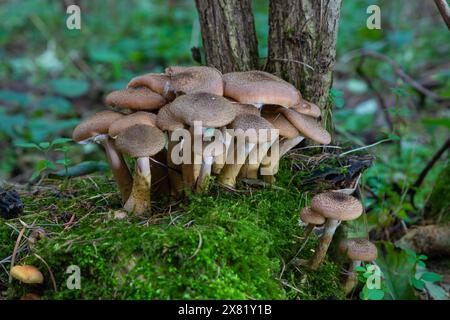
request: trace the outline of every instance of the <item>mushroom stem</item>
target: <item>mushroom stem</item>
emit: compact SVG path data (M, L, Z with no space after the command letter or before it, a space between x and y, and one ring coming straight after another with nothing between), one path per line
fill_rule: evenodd
M325 256L333 238L335 232L341 221L334 219L330 219L330 218L326 220L324 232L322 236L319 240L316 250L313 256L308 263L309 267L313 270L317 270L321 264Z
M102 140L101 143L105 150L106 156L115 180L117 184L123 203L125 203L129 197L131 193L133 182L133 180L128 167L121 153L116 148L112 139L108 137L108 138Z
M202 162L200 173L196 183L196 192L200 192L204 191L208 189L209 182L212 168L212 164L214 157L212 156L205 156L203 164Z
M183 178L180 172L181 168L181 166L174 163L172 158L172 154L174 147L180 142L176 141L172 141L170 138L168 142L167 161L169 181L172 196L177 196L183 189Z
M304 136L299 136L294 138L288 139L284 139L280 144L278 156L271 155L270 159L267 155L263 160L261 167L261 173L264 181L269 183L273 183L275 179L274 176L278 170L280 158L288 152L297 145L304 140Z
M357 277L357 273L356 268L360 266L362 261L360 260L355 260L351 263L349 271L348 269L349 274L344 284L345 291L346 295L350 294L356 286L358 282Z
M141 157L136 159L136 163L132 190L129 198L124 205L124 209L129 212L133 212L139 215L142 215L146 213L150 213L151 209L150 197L151 185L151 176L150 161L148 157Z
M223 142L224 152L220 155L214 157L212 168L212 172L218 176L221 172L225 164L227 157L230 145L233 138L226 130L225 126L222 130L222 135L224 138Z
M258 172L261 164L263 160L267 154L272 144L271 142L263 142L258 145L258 148L254 148L251 153L250 153L248 158L249 158L248 164L246 164L242 167L241 172L242 173L244 177L251 179L257 179L258 177ZM257 160L252 163L251 164L251 159Z
M255 143L249 143L243 148L239 148L235 147L235 155L234 159L231 159L233 163L226 163L224 167L222 172L222 176L220 182L226 186L234 187L236 183L236 178L238 175L241 168L245 162L245 160L250 153L256 145ZM240 160L244 160L242 164Z

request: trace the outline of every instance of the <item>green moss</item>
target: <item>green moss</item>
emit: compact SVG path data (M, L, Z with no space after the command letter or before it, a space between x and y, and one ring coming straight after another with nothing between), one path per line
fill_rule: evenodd
M101 177L72 180L72 185L64 194L49 189L37 194L22 193L29 215L21 216L24 222L45 228L49 236L31 247L31 252L19 254L19 263L28 263L38 266L44 273L47 282L38 292L48 299L280 299L322 299L330 297L342 297L339 281L339 273L334 263L328 262L316 273L294 268L287 264L294 256L302 243L298 241L303 231L298 225L298 211L306 205L307 196L290 185L292 175L287 171L287 166L282 164L276 188L247 189L242 185L239 192L233 193L214 185L208 195L198 196L192 195L182 203L168 207L161 203L155 203L156 214L149 222L112 220L113 212L121 207L113 184ZM3 256L9 255L17 235L7 224L0 223L1 251ZM81 271L81 290L69 290L66 286L66 269L71 265L78 265ZM25 287L15 282L8 289L8 297L15 298L26 292L35 292L37 288ZM47 268L33 253L43 258L50 267L56 279L58 291L54 293ZM68 213L77 215L76 224L65 231L63 224L68 218ZM298 258L307 259L315 243L313 238ZM10 220L12 224L20 226L17 220Z
M427 208L425 211L427 218L433 219L438 223L445 224L450 222L450 164L447 163L441 172L436 180L436 184L429 199L427 203Z

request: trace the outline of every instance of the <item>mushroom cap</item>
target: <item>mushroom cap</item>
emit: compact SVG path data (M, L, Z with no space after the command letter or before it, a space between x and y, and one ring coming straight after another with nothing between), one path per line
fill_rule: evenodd
M157 115L156 118L156 125L162 130L173 131L184 128L184 124L177 119L177 118L173 116L169 109L169 105L166 105L159 110Z
M12 277L24 283L31 284L42 284L44 280L43 274L35 267L30 265L15 265L17 266L13 266L10 273Z
M324 217L332 219L345 221L349 220L353 220L357 218L362 214L363 210L362 205L358 199L350 195L345 194L341 192L326 191L328 192L321 193L313 197L311 204L311 208L315 211L323 215Z
M108 133L111 137L116 137L119 133L136 124L143 124L151 126L156 126L156 116L155 114L143 111L140 111L127 115L117 120L111 124L109 128Z
M252 114L241 114L235 118L229 127L235 130L234 132L235 136L245 136L249 138L249 143L256 143L263 142L257 139L264 138L259 136L259 130L271 130L275 129L270 122L260 116ZM268 132L267 137L264 137L269 141L271 140L271 136L272 132ZM255 130L251 132L257 133L255 136L246 130Z
M329 144L331 141L331 137L329 133L323 128L320 125L315 118L301 114L293 110L284 108L277 109L294 125L301 135L322 144Z
M222 75L220 71L214 68L205 66L187 67L176 66L172 67L166 68L166 72L170 77L170 87L177 93L186 94L201 93L206 93L215 94L221 96L223 95L223 84Z
M264 106L261 112L262 117L271 123L275 128L279 130L279 135L286 138L291 139L297 137L302 134L292 125L290 121L288 121L284 115L277 111L278 105L275 109L271 106L267 105L268 106Z
M378 255L377 249L375 245L367 239L363 238L355 238L351 239L346 239L341 241L339 245L340 251L347 254L348 258L354 261L357 260L370 262L376 260Z
M106 104L114 107L125 108L135 110L154 110L159 108L166 104L166 100L162 96L155 92L145 87L138 88L128 88L114 91L108 94L105 99Z
M141 124L137 124L130 127L124 131L120 132L115 141L116 146L119 151L135 158L144 157L150 157L161 151L165 145L165 137L163 132L156 127Z
M259 103L280 105L288 108L301 102L301 94L293 85L269 73L253 70L254 71L236 72L228 73L223 75L224 85L224 96L230 97L242 103L255 104Z
M169 108L170 112L177 118L189 126L193 126L195 121L202 121L204 127L213 127L215 128L225 126L233 121L235 117L235 109L230 101L229 101L223 97L208 93L196 93L194 94L188 94L177 97L174 101L170 103Z
M96 113L83 121L78 125L75 128L72 134L73 141L79 142L100 134L107 134L111 124L124 116L123 114L113 111L107 110Z
M259 116L261 114L260 110L253 105L251 104L245 104L237 102L232 102L233 107L235 108L236 116L240 115L241 114L254 114Z
M310 208L312 207L304 207L301 211L300 215L300 219L305 223L309 224L318 225L325 223L326 220L325 217L315 211Z
M170 78L169 75L163 74L153 73L150 73L132 78L128 84L127 88L146 87L162 96L164 96L169 85Z
M291 107L291 109L297 111L298 113L313 117L314 118L319 118L321 115L321 111L319 107L315 104L303 100L300 102L301 103Z

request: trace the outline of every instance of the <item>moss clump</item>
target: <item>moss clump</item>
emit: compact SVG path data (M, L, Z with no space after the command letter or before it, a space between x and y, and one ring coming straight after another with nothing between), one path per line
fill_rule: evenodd
M338 271L333 263L327 262L316 274L287 265L302 244L299 240L303 230L298 225L298 211L306 205L307 197L289 184L291 175L280 171L277 187L252 190L243 188L241 192L232 193L214 185L209 195L191 196L182 203L167 207L162 203L155 203L156 215L149 221L123 221L112 219L113 211L121 207L113 184L101 177L72 180L72 187L64 193L60 193L51 188L32 195L28 192L22 192L28 215L21 217L24 222L45 228L49 236L18 255L19 263L28 263L38 266L44 273L47 282L38 292L48 299L290 299L322 299L332 297L342 298ZM18 234L2 222L0 228L0 243L7 245L1 249L3 255L8 255ZM71 265L78 265L81 271L81 290L69 290L66 286L68 275L65 270ZM15 282L8 288L8 298L15 298L27 292L36 292L37 288L25 287ZM54 292L47 268L33 253L43 258L50 267L56 279L58 291ZM314 243L313 239L298 258L307 258ZM69 221L72 214L76 216L75 223L65 230L63 223ZM12 224L19 226L18 221L11 220Z
M450 165L448 162L439 175L435 186L429 199L427 203L427 207L425 211L426 217L433 219L438 223L445 224L450 222Z

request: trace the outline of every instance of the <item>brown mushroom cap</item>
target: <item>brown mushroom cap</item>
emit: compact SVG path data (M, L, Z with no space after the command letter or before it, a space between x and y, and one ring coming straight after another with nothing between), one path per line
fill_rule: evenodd
M254 114L259 116L261 114L260 110L253 105L251 104L245 104L237 102L232 102L233 107L235 108L236 116L240 115L241 114Z
M301 135L322 144L329 144L331 141L331 137L329 133L323 128L320 125L315 118L301 114L293 110L284 108L277 109L294 125Z
M135 77L128 83L128 88L146 87L162 96L164 96L166 92L165 91L169 84L170 79L169 75L163 74L151 73Z
M172 114L189 126L193 126L195 121L202 121L204 127L213 127L215 128L225 126L231 122L232 122L235 117L235 109L230 101L220 96L207 93L196 93L194 94L189 94L178 97L169 105L169 109Z
M352 239L346 239L340 242L339 247L340 251L347 254L348 258L354 261L365 261L370 262L376 260L378 255L376 246L368 240L364 238L354 238Z
M314 118L318 118L321 116L321 112L320 108L316 105L312 103L302 100L300 104L291 107L291 109L297 111L298 113L313 117Z
M42 284L44 280L44 278L42 274L36 267L29 265L24 265L20 266L19 265L12 267L12 268L10 273L12 277L24 283L31 284Z
M125 108L135 110L154 110L159 108L166 104L166 100L162 96L155 92L145 87L141 87L139 88L128 88L120 90L114 91L108 94L105 99L106 104L114 107Z
M339 192L328 191L317 195L313 197L311 204L311 208L315 211L323 215L324 217L339 220L345 221L349 220L353 220L357 218L362 214L363 210L362 205L359 200L352 196Z
M145 157L149 157L153 156L162 150L165 145L165 137L163 132L158 128L142 124L138 124L128 128L124 131L120 132L115 141L116 146L118 150L134 158Z
M301 135L299 131L292 125L290 121L288 121L284 115L276 110L280 107L273 108L268 106L264 106L261 112L262 117L271 123L275 128L279 130L279 135L288 139L292 139Z
M301 100L301 94L293 85L269 73L254 70L252 71L227 73L223 75L224 85L224 96L230 97L242 103L255 104L273 104L288 107L299 104Z
M300 217L300 219L305 223L309 224L318 225L325 223L325 217L315 211L310 208L312 207L306 207L301 210Z
M108 133L111 137L116 137L119 133L136 124L142 124L152 126L156 126L156 115L152 113L140 111L125 116L117 120L111 124L109 128Z
M166 105L159 110L156 119L156 125L162 130L173 131L184 128L184 124L177 119L177 118L173 116L169 109L169 105Z
M246 136L247 129L248 130L252 130L256 133L256 137L252 135L247 136L250 140L249 143L257 143L263 141L258 141L259 137L259 130L268 130L275 129L270 122L260 116L252 114L241 114L235 118L229 127L235 130L235 136L240 136L238 135ZM271 132L268 132L267 137L268 140L271 140Z
M185 67L175 66L173 67L166 68L166 72L170 77L170 87L177 93L185 94L202 93L208 93L223 96L223 81L221 72L214 68L202 66L192 67Z
M107 110L99 112L91 116L83 121L75 128L73 132L72 137L74 141L79 142L90 138L99 134L107 134L111 124L124 116L123 114L116 112Z

